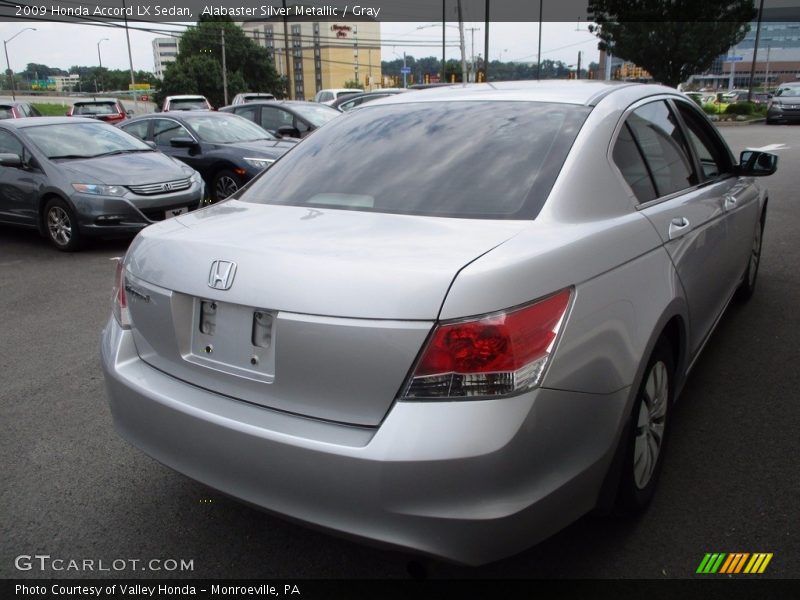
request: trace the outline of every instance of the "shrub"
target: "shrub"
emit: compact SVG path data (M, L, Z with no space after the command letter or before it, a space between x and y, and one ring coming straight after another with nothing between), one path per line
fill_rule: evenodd
M702 107L705 113L715 115L719 113L720 112L718 106L712 103L707 103L702 105Z
M756 105L751 102L739 102L737 103L728 105L728 106L725 110L725 114L740 115L749 115L754 113L756 109Z

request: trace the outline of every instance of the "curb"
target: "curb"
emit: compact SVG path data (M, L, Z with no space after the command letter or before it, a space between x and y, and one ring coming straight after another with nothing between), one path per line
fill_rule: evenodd
M716 127L746 126L756 124L764 124L766 120L765 118L759 118L746 121L712 121Z

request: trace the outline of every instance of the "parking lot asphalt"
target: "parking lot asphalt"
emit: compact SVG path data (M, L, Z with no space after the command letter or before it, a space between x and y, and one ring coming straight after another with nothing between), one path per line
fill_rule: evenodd
M0 433L3 484L0 493L0 578L51 577L407 578L409 556L398 552L377 549L294 524L245 506L164 467L124 442L114 431L104 392L98 354L99 334L109 315L114 259L125 252L128 241L97 241L78 254L61 254L32 232L0 226ZM430 577L691 578L706 552L769 552L775 555L763 577L800 578L798 427L800 420L800 160L800 127L755 125L720 129L735 151L781 143L779 173L764 181L771 191L758 289L750 304L731 306L692 372L674 417L672 433L658 493L648 512L636 521L586 517L539 545L515 557L475 569L427 561ZM14 558L37 553L67 560L93 559L95 571L17 570ZM193 561L193 570L173 571L129 568L99 572L97 560L108 566L115 560L171 559Z

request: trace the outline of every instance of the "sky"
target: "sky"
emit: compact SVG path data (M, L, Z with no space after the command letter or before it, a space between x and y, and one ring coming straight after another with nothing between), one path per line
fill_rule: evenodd
M72 65L89 66L98 65L98 42L103 66L112 69L129 69L129 61L124 28L45 22L0 22L0 39L8 40L27 27L34 27L37 31L25 31L7 44L11 67L17 72L23 71L28 63L37 63L68 70ZM441 23L429 24L393 22L381 24L381 37L385 42L382 49L383 60L391 60L402 55L404 51L418 59L430 56L441 57ZM542 24L542 59L560 60L569 65L577 64L578 52L582 52L582 65L598 60L597 39L587 31L587 23L549 23ZM490 23L489 59L519 62L535 62L537 57L538 23ZM152 71L154 67L152 40L160 35L132 29L138 27L170 28L164 24L137 24L132 22L130 32L131 51L134 70ZM484 41L484 23L465 23L465 35L467 60L470 59L473 35L476 55L483 55ZM460 57L458 46L459 37L457 24L451 22L446 29L448 59ZM473 34L466 30L473 27L478 28Z

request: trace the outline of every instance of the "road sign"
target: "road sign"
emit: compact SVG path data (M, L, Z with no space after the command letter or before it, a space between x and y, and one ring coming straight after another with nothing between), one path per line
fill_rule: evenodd
M727 56L724 58L724 62L739 62L743 61L744 56Z
M400 71L402 75L403 74L410 74L411 72L411 68L409 67L401 67Z

